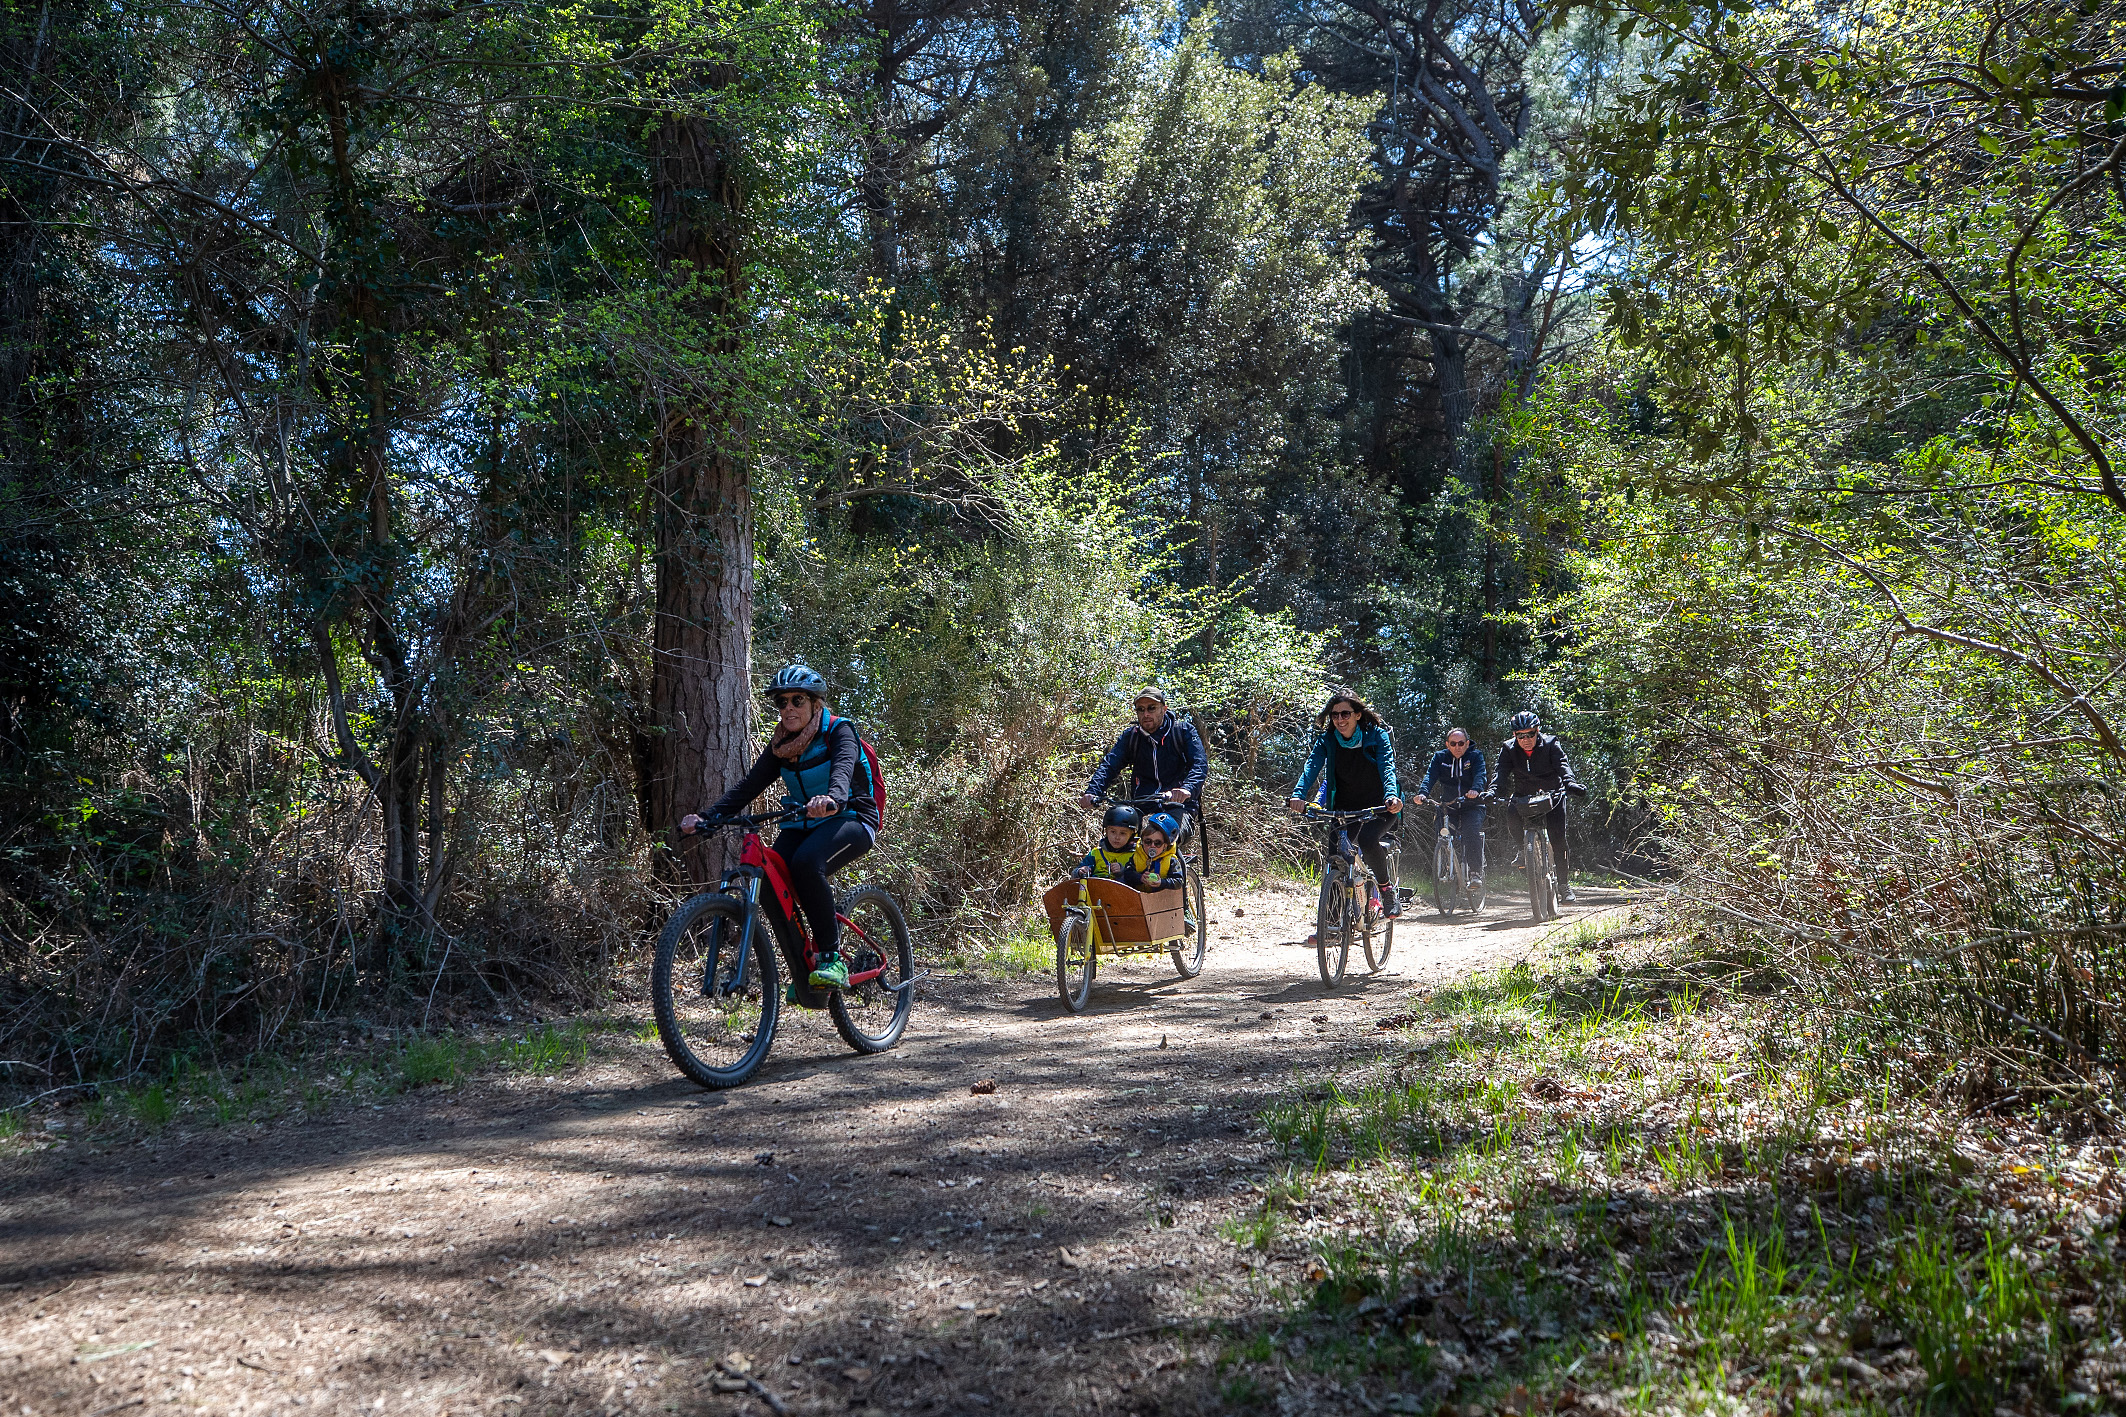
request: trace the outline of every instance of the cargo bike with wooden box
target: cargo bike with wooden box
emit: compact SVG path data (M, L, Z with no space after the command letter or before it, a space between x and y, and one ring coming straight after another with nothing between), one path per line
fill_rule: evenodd
M1187 853L1192 838L1197 851L1180 889L1145 893L1118 881L1100 877L1068 878L1055 884L1042 897L1056 945L1056 977L1060 996L1071 1013L1082 1012L1088 1004L1100 957L1170 955L1181 978L1194 978L1203 970L1207 924L1204 874L1210 858L1202 821L1190 820L1177 847ZM1172 811L1174 807L1154 798L1137 805Z

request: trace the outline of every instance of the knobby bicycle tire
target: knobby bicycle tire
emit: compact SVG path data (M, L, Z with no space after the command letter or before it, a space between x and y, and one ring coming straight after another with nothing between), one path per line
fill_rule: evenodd
M1184 888L1189 893L1195 921L1192 948L1185 935L1183 944L1171 950L1173 960L1181 978L1194 978L1201 973L1204 964L1208 921L1202 875L1190 874Z
M859 927L868 942L853 940L846 926L843 931L842 954L854 973L874 966L867 952L876 951L885 970L878 979L851 990L832 992L828 1002L829 1013L840 1036L860 1054L877 1054L897 1045L912 1014L914 989L890 987L907 983L914 975L912 947L905 918L895 897L883 885L863 884L849 889L837 904L837 911Z
M1557 911L1554 897L1555 887L1553 878L1551 850L1547 832L1539 827L1530 832L1530 845L1528 850L1530 891L1533 920L1539 924L1556 917Z
M1380 888L1369 872L1357 876L1356 922L1354 932L1370 965L1375 949L1375 936L1383 918L1373 899Z
M1438 838L1435 845L1432 892L1436 913L1442 916L1451 915L1456 903L1457 891L1454 866L1455 854L1450 838Z
M1348 886L1340 879L1341 873L1337 867L1329 866L1324 870L1317 910L1316 940L1319 970L1325 986L1333 989L1340 983L1347 969L1351 929ZM1333 953L1335 961L1333 969L1330 962Z
M1368 927L1364 939L1365 951L1369 972L1378 973L1385 968L1392 953L1394 932L1396 920L1383 912L1377 918L1378 929ZM1369 922L1375 921L1370 906L1367 913Z
M1089 925L1083 914L1067 912L1057 936L1056 955L1056 977L1059 994L1066 1008L1074 1014L1083 1012L1088 1004L1096 970Z
M649 987L659 1035L669 1057L685 1076L707 1089L736 1087L751 1078L771 1050L782 1002L776 968L777 950L768 922L758 907L735 895L707 891L684 902L670 917L658 939ZM742 977L733 977L729 956L743 939L749 915L754 933ZM730 1049L701 1056L714 1043ZM738 1032L750 1022L751 1033Z

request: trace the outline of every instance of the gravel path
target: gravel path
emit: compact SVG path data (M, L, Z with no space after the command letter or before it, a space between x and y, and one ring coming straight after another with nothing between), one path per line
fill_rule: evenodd
M759 1078L736 1093L706 1094L677 1078L655 1045L620 1041L571 1074L427 1090L322 1119L158 1135L102 1154L78 1144L18 1158L0 1172L0 1412L28 1414L297 1411L473 1414L827 1412L1059 1413L1220 1410L1208 1323L1254 1313L1266 1278L1220 1231L1271 1161L1252 1119L1293 1077L1374 1047L1375 1025L1419 989L1529 955L1541 936L1514 897L1453 925L1416 914L1400 929L1388 971L1324 991L1307 947L1311 896L1274 889L1211 898L1213 949L1200 979L1179 982L1166 962L1104 970L1086 1015L1068 1016L1046 975L1004 984L929 980L903 1046L878 1059L848 1053L824 1017L792 1012ZM1279 1403L1285 1410L1360 1410L1300 1375ZM1593 893L1581 916L1621 898Z

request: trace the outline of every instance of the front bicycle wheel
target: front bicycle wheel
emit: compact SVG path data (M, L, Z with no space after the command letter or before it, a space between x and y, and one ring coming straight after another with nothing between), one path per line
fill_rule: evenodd
M1556 917L1557 912L1554 894L1555 888L1552 873L1552 858L1547 833L1539 828L1529 833L1530 841L1525 854L1528 860L1530 894L1533 920L1539 924Z
M1368 926L1364 938L1365 952L1370 973L1378 973L1387 966L1393 947L1393 938L1396 919L1383 914L1375 921L1369 908L1368 915Z
M1075 1014L1083 1011L1089 1001L1096 965L1089 925L1085 916L1074 911L1065 914L1057 939L1056 954L1056 979L1060 997L1068 1010Z
M777 981L775 947L767 920L757 906L738 896L709 891L689 899L672 915L658 939L649 988L658 1031L669 1057L687 1078L709 1089L729 1088L746 1082L764 1061L772 1045L782 1000Z
M1205 957L1208 919L1205 906L1205 893L1201 874L1190 874L1185 885L1187 908L1184 913L1185 933L1180 943L1170 951L1181 978L1195 978L1202 970Z
M1316 939L1319 971L1326 987L1334 988L1340 983L1346 971L1351 940L1350 892L1337 867L1324 869L1317 911Z
M1451 914L1455 904L1456 886L1453 849L1450 838L1441 835L1436 841L1433 868L1432 892L1436 913L1443 916Z
M863 884L848 890L836 907L843 920L840 952L853 977L878 969L877 978L830 994L828 1008L837 1031L859 1054L877 1054L897 1045L912 1013L914 967L909 933L899 904L890 892L877 884Z

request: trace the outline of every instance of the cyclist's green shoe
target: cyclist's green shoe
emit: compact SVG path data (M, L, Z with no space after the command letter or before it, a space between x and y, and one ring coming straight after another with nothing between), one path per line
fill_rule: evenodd
M849 973L846 965L838 956L825 956L820 958L809 978L810 985L815 988L845 990L849 982Z

